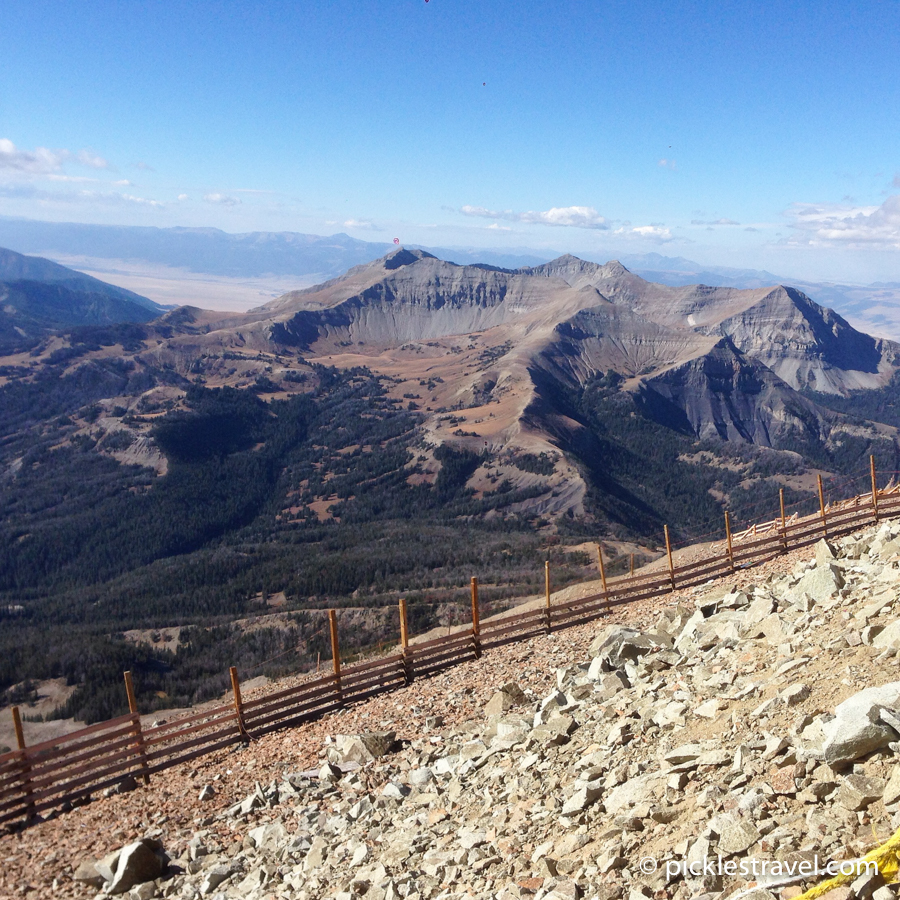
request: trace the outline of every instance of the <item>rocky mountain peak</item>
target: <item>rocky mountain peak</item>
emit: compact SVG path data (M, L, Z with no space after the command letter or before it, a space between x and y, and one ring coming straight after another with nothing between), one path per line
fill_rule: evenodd
M599 268L606 277L614 278L633 274L626 267L617 260L611 260Z
M438 259L435 256L422 250L416 249L411 250L402 247L387 254L381 261L385 269L392 270L413 264L423 259Z
M634 299L643 293L649 283L631 272L616 259L603 264L586 261L570 254L566 254L543 265L520 271L527 274L562 279L571 286L578 289L588 286L594 287L615 302L631 303Z

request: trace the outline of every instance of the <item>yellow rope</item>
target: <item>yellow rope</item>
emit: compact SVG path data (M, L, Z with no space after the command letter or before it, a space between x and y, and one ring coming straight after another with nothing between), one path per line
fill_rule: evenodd
M864 863L875 862L879 871L887 883L896 880L900 866L898 858L898 848L900 848L900 829L898 829L889 840L879 847L872 850L855 865L853 872L846 874L840 874L809 889L794 900L813 900L838 887L846 884L856 879L865 869Z

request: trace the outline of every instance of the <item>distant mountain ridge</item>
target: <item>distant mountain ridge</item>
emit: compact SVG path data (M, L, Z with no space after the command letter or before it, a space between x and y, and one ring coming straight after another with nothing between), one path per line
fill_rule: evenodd
M130 263L138 272L149 265L166 267L174 279L180 271L236 278L296 277L305 284L336 278L355 265L368 263L395 248L392 243L363 241L344 234L327 236L285 232L227 233L215 228L164 228L57 223L0 216L0 244L22 253L60 257L61 261L97 272L125 273ZM617 256L632 272L654 282L677 286L696 284L725 287L754 288L789 283L821 303L829 304L864 330L900 340L900 284L879 282L868 285L812 281L754 269L703 264L683 257L669 257L655 252ZM514 269L542 264L560 255L558 251L526 248L496 249L407 245L412 249L422 249L460 264L485 264ZM608 259L616 254L597 250L589 256Z
M356 267L343 276L313 287L289 293L247 314L246 320L264 324L274 340L298 341L311 347L335 345L338 333L358 342L415 340L484 331L496 326L518 323L527 333L551 323L557 328L573 328L571 316L609 315L604 332L596 335L619 346L632 331L666 332L669 351L646 362L647 340L643 338L638 362L599 357L593 363L596 372L612 368L629 377L637 377L648 364L656 367L674 364L702 337L729 337L735 347L763 362L795 389L809 388L830 392L879 387L894 369L898 346L860 333L834 312L821 307L798 290L778 285L750 290L700 285L674 287L646 281L615 260L602 265L566 255L540 266L513 269L455 265L423 251L400 249L371 264ZM376 309L389 314L387 323L376 316Z
M68 255L121 260L137 260L189 271L229 277L288 276L317 276L324 279L341 274L353 266L371 261L394 249L394 243L362 241L343 233L326 236L289 232L257 232L233 234L214 228L119 226L55 223L0 217L0 245L12 246L26 253L62 253ZM544 257L495 251L485 254L478 250L438 249L434 251L463 263L486 262L514 267L542 262Z
M136 304L156 314L161 314L166 308L145 297L62 265L45 258L25 255L0 246L0 282L15 282L26 281L59 285L74 291L97 294Z
M236 277L271 275L320 276L324 279L340 275L353 266L369 262L395 249L393 242L361 240L342 233L327 236L292 232L229 233L212 227L183 227L115 226L74 223L56 223L0 216L0 243L26 253L52 252L98 259L137 260L195 272ZM704 283L719 286L747 287L778 283L787 279L759 270L706 266L684 258L651 253L619 257L633 272L654 272L653 280L671 284ZM557 251L511 250L469 247L448 248L403 243L411 249L420 249L460 264L482 263L509 268L535 266L561 255Z
M0 352L8 353L31 349L49 335L61 328L147 322L164 312L165 308L144 297L42 258L26 256L0 247Z

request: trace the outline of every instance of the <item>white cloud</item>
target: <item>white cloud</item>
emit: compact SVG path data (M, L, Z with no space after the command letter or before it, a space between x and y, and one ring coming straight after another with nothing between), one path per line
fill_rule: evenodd
M794 233L787 241L790 245L814 247L843 247L852 248L875 247L900 249L900 195L891 195L879 206L854 206L834 204L793 203L786 212Z
M106 169L110 168L109 162L103 158L89 150L83 149L78 152L76 159L79 163L90 168L101 169Z
M55 173L50 173L45 176L47 180L59 182L78 183L97 183L98 179L86 176L73 176Z
M156 171L152 166L143 161L139 161L135 164L135 168L145 171L154 172Z
M227 206L229 207L241 204L241 200L219 192L215 192L204 195L203 200L209 203Z
M184 201L188 199L188 195L183 193L178 195L177 200L180 201Z
M57 171L65 160L71 155L65 150L53 150L39 146L33 151L28 151L17 148L11 140L0 138L0 170L4 169L34 175L44 175Z
M675 160L671 160L663 158L658 161L658 166L672 171L676 170L676 164Z
M511 210L490 210L485 208L466 205L459 210L465 215L477 217L498 219L529 224L540 224L554 226L607 230L609 225L606 219L598 213L595 208L582 206L555 207L545 211L535 211L515 212Z
M128 187L133 186L133 183L126 179L121 179L113 182L114 186L124 187Z
M164 204L155 200L113 191L80 190L76 191L49 191L38 188L31 184L15 183L0 184L0 197L15 199L27 199L49 204L120 206L125 205L134 205L153 208L163 208Z
M377 225L371 221L365 220L359 220L350 218L342 223L343 227L347 228L371 230L379 230Z
M120 194L117 196L126 202L141 205L146 205L152 207L162 208L164 204L155 200L124 194Z
M617 229L613 232L615 235L633 239L643 239L650 240L656 243L664 243L675 239L669 228L661 225L652 224L650 225L633 227L629 226L624 226Z
M513 229L507 226L502 226L497 223L493 223L487 227L488 230L492 230L506 232L511 232Z
M892 186L895 187L900 188L900 174L896 174L892 180Z
M96 182L96 178L64 174L64 164L74 162L92 169L112 169L108 161L91 151L84 149L75 154L65 149L51 149L44 147L37 147L33 151L20 148L7 138L0 138L0 171L12 173L15 177L29 179L45 179L53 181L63 181L75 183Z
M696 219L691 220L691 225L706 226L737 226L741 224L737 221L725 218L719 218L719 219L708 221Z

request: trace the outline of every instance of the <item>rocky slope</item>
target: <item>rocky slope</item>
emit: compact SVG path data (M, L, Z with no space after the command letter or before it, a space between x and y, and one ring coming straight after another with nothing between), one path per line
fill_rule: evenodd
M11 897L42 896L52 880L57 895L90 897L107 877L127 885L129 869L114 848L142 838L161 841L172 862L161 875L130 885L129 897L302 898L587 898L733 896L757 883L753 900L795 896L802 885L823 880L796 867L858 858L900 826L900 713L898 587L900 583L900 523L886 523L829 547L823 543L727 581L673 596L663 608L647 604L624 611L629 623L598 623L498 651L438 678L348 710L310 727L265 738L240 751L167 776L164 784L101 801L2 840L7 863L0 885ZM861 875L839 897L890 900L879 875ZM720 860L725 873L703 872L702 862ZM148 863L156 844L140 850Z
M602 266L567 256L527 271L554 279L562 279L575 288L596 288L603 296L653 322L675 329L729 337L737 348L765 364L794 389L807 387L823 392L841 393L854 389L871 389L885 384L885 373L891 372L900 361L897 344L858 332L832 310L823 308L796 289L783 286L747 290L701 285L674 287L645 281L614 261Z

